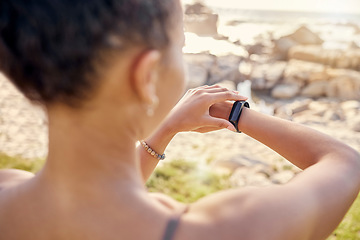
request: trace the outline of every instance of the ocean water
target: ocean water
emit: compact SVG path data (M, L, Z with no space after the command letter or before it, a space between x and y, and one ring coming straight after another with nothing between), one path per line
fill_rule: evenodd
M360 26L360 14L341 13L319 12L312 12L290 11L284 11L262 10L247 10L235 8L225 8L213 7L214 11L222 16L227 18L236 19L240 21L261 22L281 23L286 22L290 23L291 22L313 23L322 24L320 23L329 24L345 24L352 23Z

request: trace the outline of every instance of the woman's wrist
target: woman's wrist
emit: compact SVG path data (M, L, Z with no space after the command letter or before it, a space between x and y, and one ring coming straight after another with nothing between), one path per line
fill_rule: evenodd
M238 122L238 126L237 124L238 129L240 132L244 132L244 129L246 134L246 132L244 125L245 125L247 116L251 110L250 109L245 107L245 108L242 109L242 112Z
M177 133L178 132L174 130L169 123L165 122L156 130L157 131L145 140L156 152L164 152L167 146L172 139Z

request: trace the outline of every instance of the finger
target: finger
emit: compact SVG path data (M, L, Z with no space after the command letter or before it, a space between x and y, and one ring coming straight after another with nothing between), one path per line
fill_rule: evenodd
M225 92L230 91L230 90L224 87L219 86L215 85L211 86L203 87L194 88L196 89L192 89L190 90L194 93L212 93ZM238 92L234 91L232 92L236 93Z
M221 92L215 93L211 95L211 103L213 104L225 101L245 101L249 98L240 95L235 92L232 92L229 91L225 92Z
M214 127L220 129L225 129L225 128L230 130L236 132L236 130L234 126L228 121L224 119L209 117L206 120L207 123L206 124L207 127Z
M195 132L202 133L206 133L219 130L222 128L214 127L203 127L193 130Z
M207 86L206 85L206 89L210 89L219 88L224 88L224 87L218 84L213 85Z
M205 91L207 93L211 93L226 92L232 92L236 94L239 94L235 91L232 91L224 87L217 87L215 88L209 88L202 90Z

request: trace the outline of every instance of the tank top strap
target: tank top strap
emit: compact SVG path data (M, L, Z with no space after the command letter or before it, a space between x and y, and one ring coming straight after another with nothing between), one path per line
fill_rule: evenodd
M188 211L189 207L188 204L181 212L176 214L168 221L163 238L161 239L164 240L172 240L174 237L179 224L182 216L184 214Z

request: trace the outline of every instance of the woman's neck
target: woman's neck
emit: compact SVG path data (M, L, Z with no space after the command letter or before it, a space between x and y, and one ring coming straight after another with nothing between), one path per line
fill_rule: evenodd
M117 129L111 126L111 121L105 122L100 119L96 119L96 115L76 118L77 117L69 118L60 114L49 114L49 152L47 161L43 170L39 175L49 181L55 182L63 186L69 191L73 190L80 191L108 191L112 192L116 189L139 188L143 188L135 147L136 141L135 136L130 127L123 124L116 123Z

